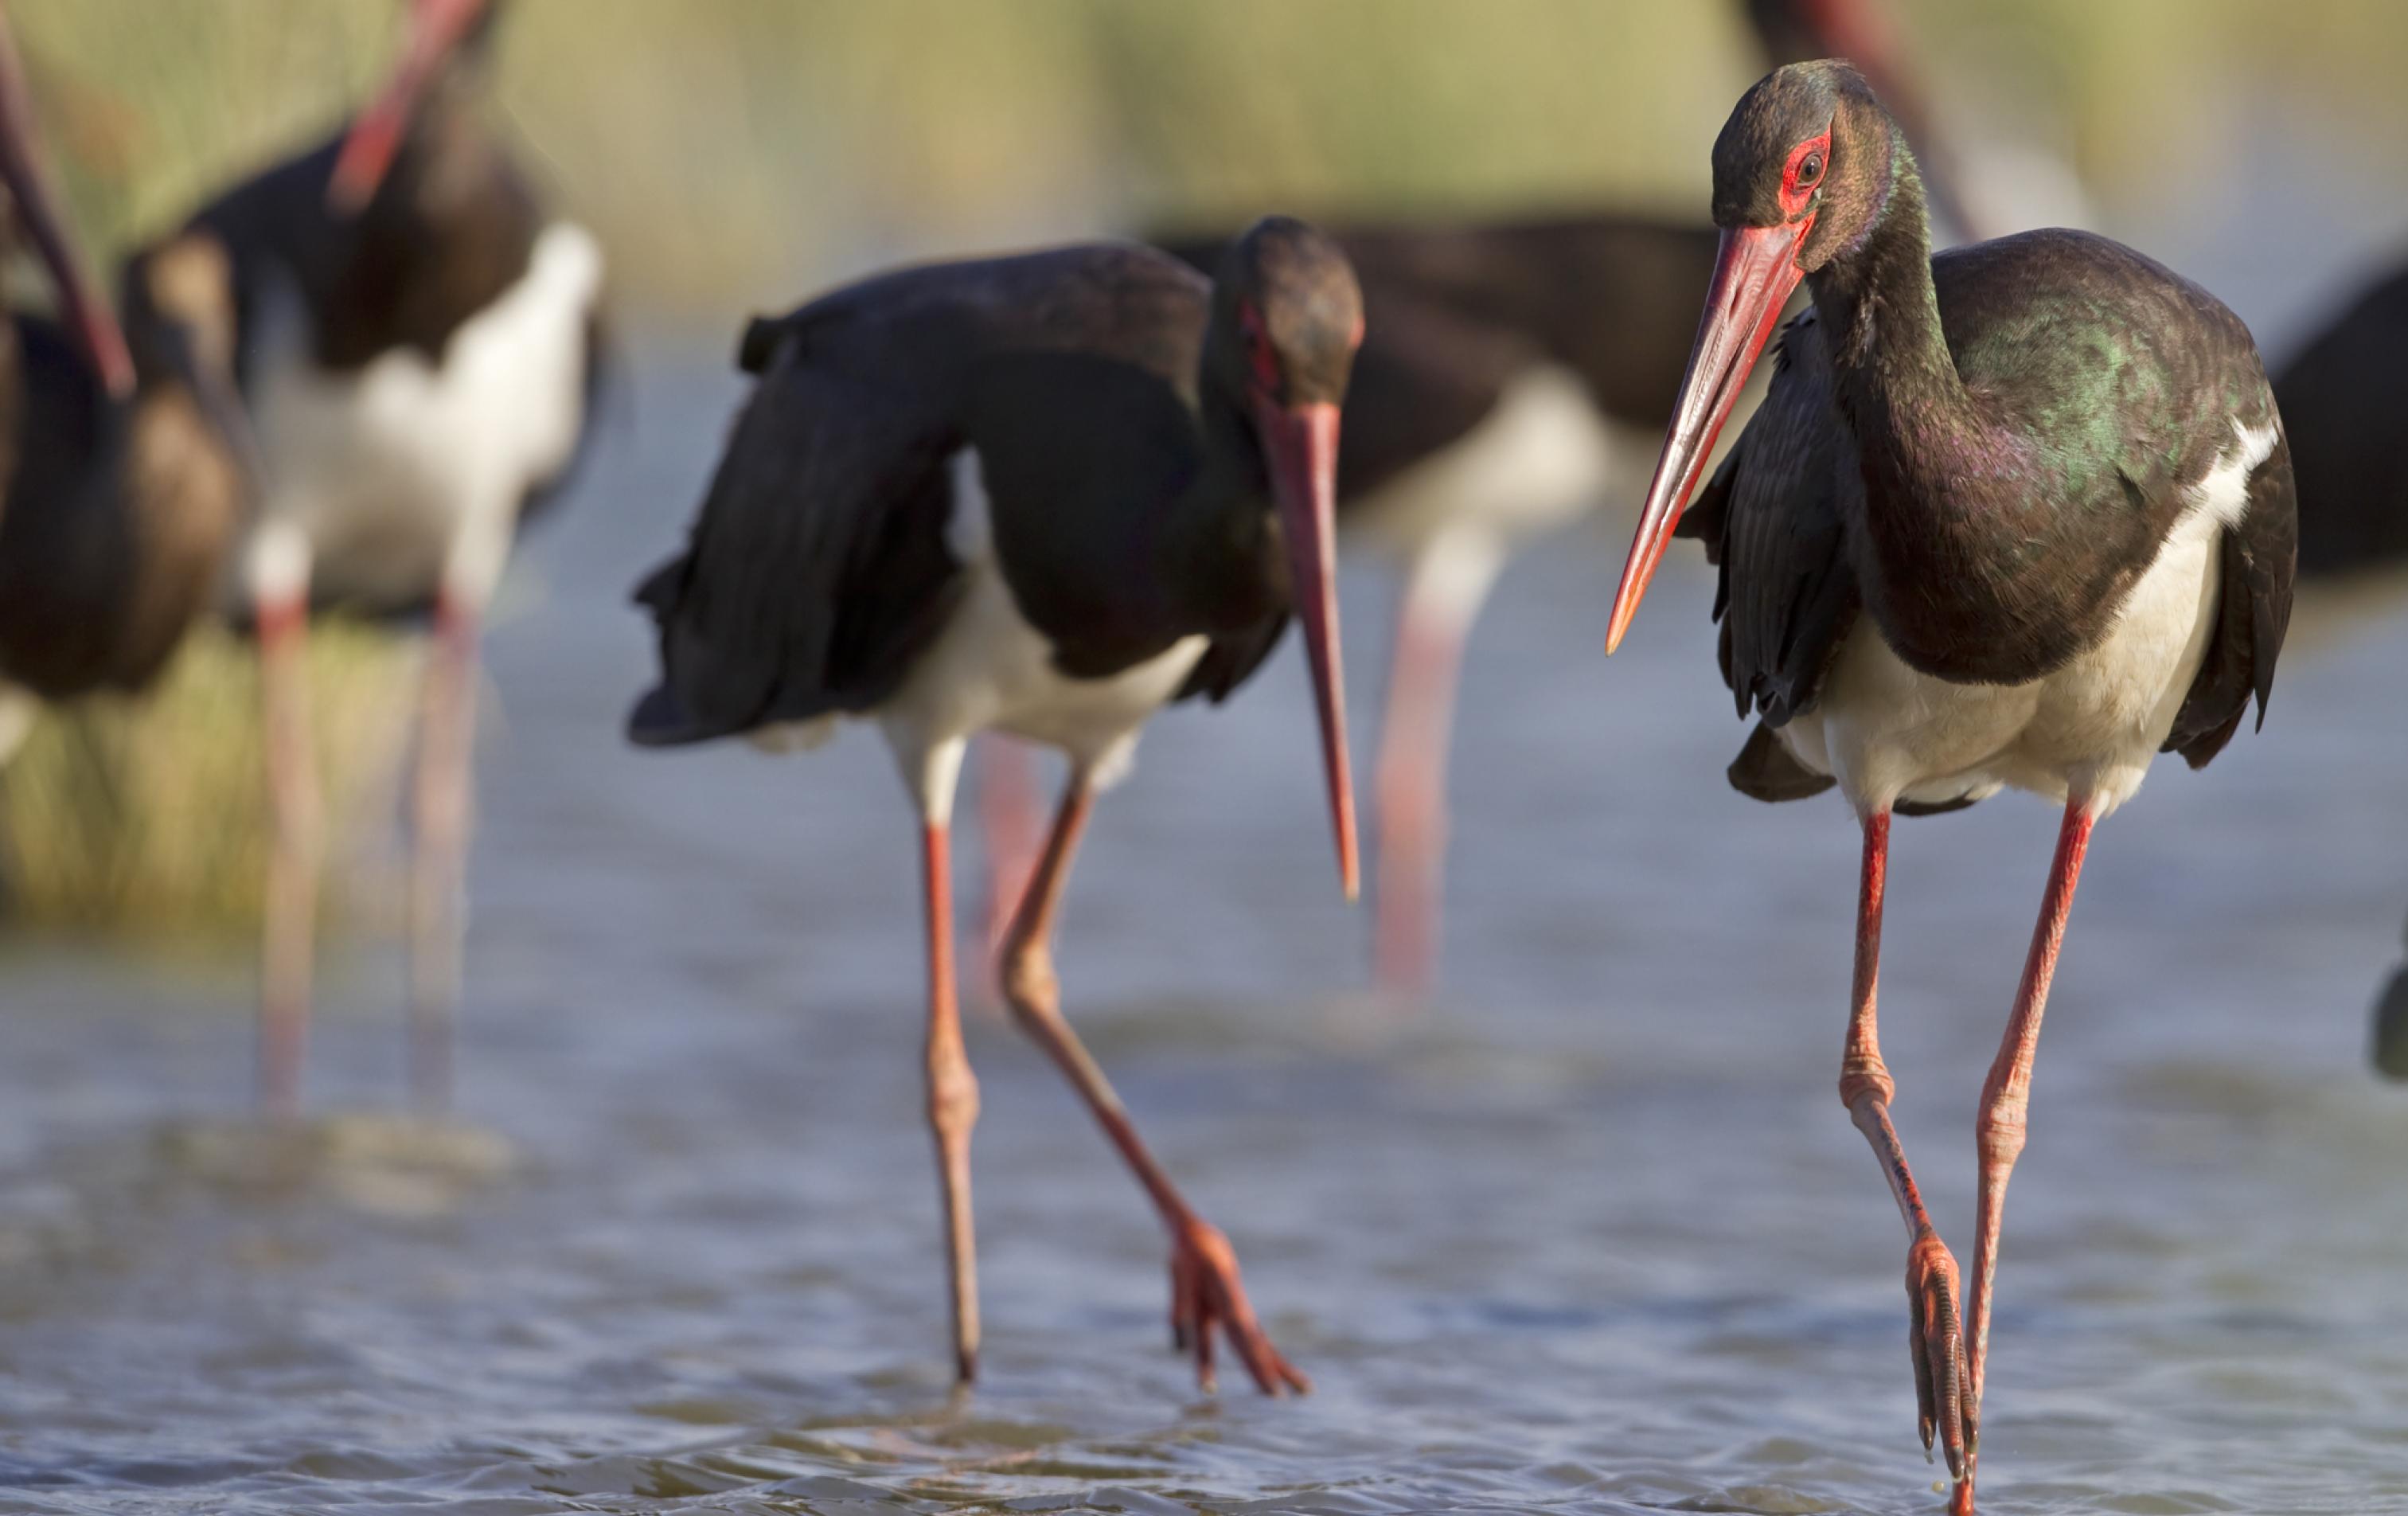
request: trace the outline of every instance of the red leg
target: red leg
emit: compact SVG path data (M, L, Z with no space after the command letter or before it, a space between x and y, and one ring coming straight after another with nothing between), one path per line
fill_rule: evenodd
M1879 956L1890 816L1886 810L1866 817L1851 1014L1843 1055L1840 1095L1880 1162L1911 1238L1906 1280L1910 1302L1910 1350L1917 1390L1920 1437L1928 1452L1937 1439L1953 1477L1966 1474L1972 1398L1960 1326L1957 1265L1930 1221L1888 1112L1896 1089L1879 1050L1876 1003Z
M979 1084L967 1058L958 1010L948 823L938 821L924 824L924 879L928 974L928 1030L925 1057L928 1116L937 1148L947 1247L949 1291L957 1379L964 1384L975 1379L981 1331L976 1279L976 1244L971 1205L969 1144L980 1108Z
M1969 1316L1970 1376L1972 1407L1967 1474L1959 1502L1962 1511L1971 1510L1971 1463L1978 1453L1978 1409L1983 1387L2004 1192L2027 1134L2028 1092L2042 1018L2095 818L2079 797L2067 805L2042 904L2011 1018L1985 1085L1977 1124L1979 1169L1977 1227Z
M1194 1352L1201 1386L1213 1387L1214 1333L1222 1332L1264 1393L1310 1390L1309 1381L1279 1354L1263 1331L1242 1290L1237 1259L1226 1234L1196 1215L1142 1143L1125 1109L1059 1010L1059 990L1050 944L1068 867L1092 809L1093 790L1086 774L1074 772L1041 858L1010 931L1001 964L1001 987L1017 1020L1067 1075L1153 1201L1171 1236L1172 1331L1175 1345Z
M1375 975L1382 987L1407 996L1426 993L1433 983L1440 933L1447 824L1446 772L1452 718L1469 615L1453 602L1435 572L1416 570L1408 581L1385 705L1377 772L1379 847L1374 940Z
M999 952L1009 931L1015 903L1023 897L1042 841L1037 780L1030 749L1021 742L989 733L978 740L977 792L986 867L985 892L982 913L984 950L990 954Z
M257 599L255 613L260 649L264 744L271 832L264 912L258 1080L258 1099L268 1114L286 1118L297 1111L311 997L321 803L311 744L306 661L308 615L306 584L298 592Z
M476 662L480 618L476 607L447 593L439 601L425 673L415 777L410 896L410 1079L420 1105L437 1110L450 1104L454 1028L461 986L464 874L472 811Z

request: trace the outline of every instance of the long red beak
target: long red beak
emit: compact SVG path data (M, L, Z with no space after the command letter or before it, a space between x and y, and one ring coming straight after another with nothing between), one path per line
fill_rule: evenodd
M385 179L415 114L442 65L457 46L486 0L413 0L409 43L402 62L377 98L356 117L339 151L328 186L328 208L343 217L356 214L370 202Z
M1259 399L1254 407L1288 555L1294 612L1302 628L1312 671L1342 888L1350 902L1358 895L1359 873L1356 828L1346 733L1340 642L1335 585L1335 486L1340 425L1340 407L1325 401L1288 408Z
M63 314L109 393L120 400L132 395L136 379L126 343L111 309L87 276L42 164L38 135L30 107L30 96L11 36L0 22L0 170L14 199L18 219L52 277L60 296Z
M1649 488L1630 554L1622 575L1610 621L1606 649L1611 656L1624 637L1727 420L1791 292L1803 276L1795 260L1795 251L1814 220L1812 214L1791 224L1727 229L1723 233L1705 309L1663 452Z

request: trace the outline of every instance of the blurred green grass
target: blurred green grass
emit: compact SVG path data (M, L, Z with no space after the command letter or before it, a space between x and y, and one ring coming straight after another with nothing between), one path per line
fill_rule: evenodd
M1732 7L1718 0L515 0L503 23L498 106L561 195L605 239L622 296L680 317L786 301L838 272L893 258L1127 227L1156 219L1239 218L1265 209L1500 209L1621 201L1695 210L1702 196L1707 146L1735 94L1761 69ZM2408 8L2392 0L1890 0L1951 122L2004 127L2070 157L2106 204L2208 193L2238 155L2247 94L2274 89L2332 117L2337 140L2397 184L2396 143L2408 138ZM399 7L370 0L21 0L12 9L79 210L104 248L165 225L226 179L332 127L391 54Z
M10 922L20 929L73 936L121 934L198 941L247 939L259 924L269 834L260 729L258 662L251 643L221 628L206 625L191 636L158 683L141 698L98 697L47 711L0 776L0 859ZM366 899L354 886L362 853L389 830L419 659L409 643L374 627L325 619L312 630L308 661L313 732L326 822L326 917L333 925Z

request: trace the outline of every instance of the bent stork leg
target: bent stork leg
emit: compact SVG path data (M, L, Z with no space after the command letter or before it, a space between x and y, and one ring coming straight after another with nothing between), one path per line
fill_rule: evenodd
M1896 1086L1880 1053L1876 1009L1878 967L1890 816L1885 809L1865 817L1851 1014L1839 1093L1881 1163L1911 1238L1906 1280L1910 1303L1909 1341L1917 1391L1920 1437L1928 1452L1936 1436L1952 1477L1961 1480L1968 1475L1975 1401L1960 1328L1958 1267L1930 1221L1889 1114Z
M1310 1391L1309 1380L1283 1358L1266 1336L1242 1289L1237 1258L1226 1235L1196 1214L1153 1157L1099 1067L1064 1018L1050 942L1069 866L1093 806L1092 775L1075 765L1060 810L1007 938L1000 967L1001 988L1017 1021L1068 1077L1152 1200L1171 1237L1171 1329L1174 1345L1195 1356L1199 1384L1209 1390L1214 1386L1215 1332L1223 1333L1263 1393Z
M1417 556L1408 572L1383 715L1376 774L1379 845L1374 954L1375 977L1383 988L1405 995L1426 994L1434 979L1440 935L1447 828L1446 775L1452 722L1466 640L1501 562L1493 543L1462 531L1440 536Z
M247 570L260 657L264 755L270 826L268 863L263 905L262 979L258 1053L258 1100L268 1115L286 1118L297 1112L310 1008L321 824L319 789L312 748L306 657L311 548L298 532L271 524L253 545Z
M2026 1140L2029 1086L2042 1015L2095 818L2086 800L2077 796L2067 804L2042 907L2011 1018L1984 1087L1976 1131L1979 1159L1978 1214L1968 1329L1971 1403L1967 1468L1953 1509L1968 1514L1972 1510L1972 1465L1978 1454L1978 1409L1982 1393L2004 1193L2014 1166Z

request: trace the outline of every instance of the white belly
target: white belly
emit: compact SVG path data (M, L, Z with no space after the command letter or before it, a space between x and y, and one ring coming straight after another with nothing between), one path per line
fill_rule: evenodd
M2272 432L2243 435L2240 446L2208 477L2100 642L2043 679L2018 686L1959 685L1914 671L1896 656L1869 616L1860 617L1842 645L1814 710L1791 721L1780 733L1790 751L1811 769L1834 775L1861 814L1886 808L1899 799L1935 802L2014 787L2061 801L2078 796L2102 817L2135 793L2168 734L2203 659L2219 602L2221 533L2246 502L2246 475L2272 447Z
M1143 722L1175 695L1209 644L1202 635L1186 637L1154 657L1104 679L1071 679L1053 664L1053 645L1020 613L994 555L987 499L976 450L964 449L952 459L953 505L946 542L967 579L956 611L893 697L870 715L883 730L908 785L930 820L946 820L967 738L995 729L1060 750L1100 788L1125 774ZM774 749L812 745L833 729L831 720L762 729L752 735L758 745Z
M1489 415L1459 440L1412 467L1350 506L1342 520L1349 538L1412 559L1449 535L1470 533L1486 539L1500 556L1521 540L1568 523L1598 504L1610 483L1611 436L1580 379L1569 369L1553 365L1535 367L1512 381Z
M521 282L456 329L437 363L413 351L389 352L356 372L331 374L314 364L312 338L295 292L287 290L264 312L251 408L267 479L252 552L245 556L253 587L306 570L327 590L379 601L421 598L441 584L482 599L499 574L519 505L528 491L566 467L584 420L586 327L600 293L602 264L598 244L580 226L554 223L538 237Z

